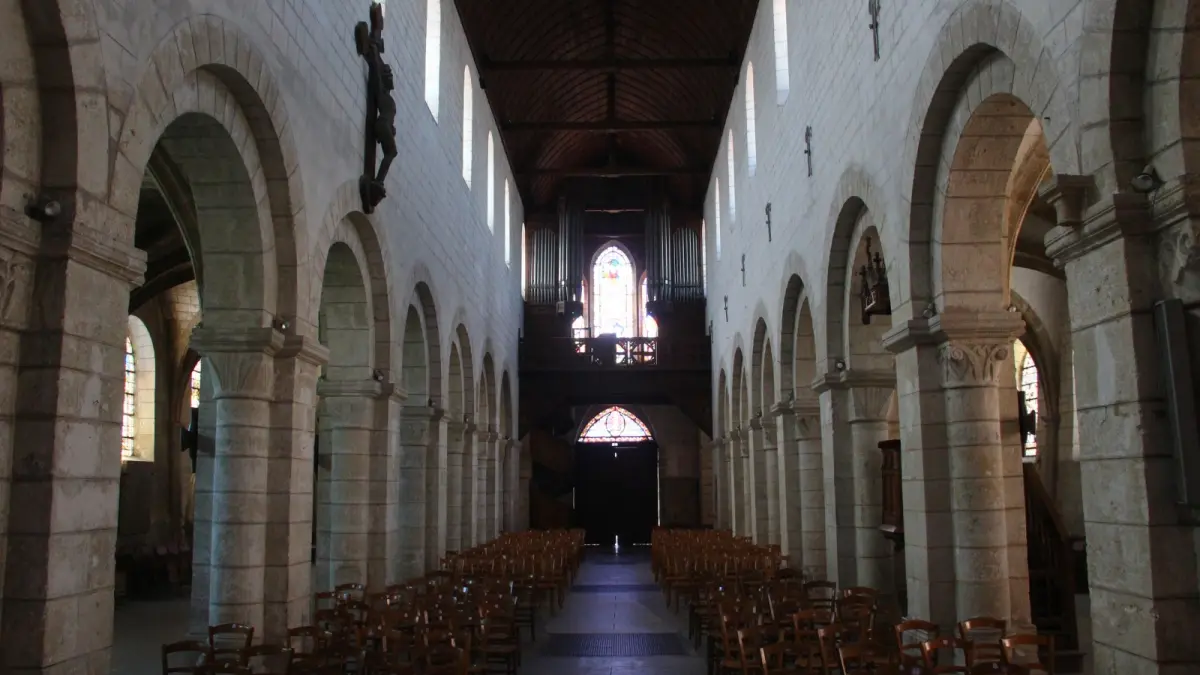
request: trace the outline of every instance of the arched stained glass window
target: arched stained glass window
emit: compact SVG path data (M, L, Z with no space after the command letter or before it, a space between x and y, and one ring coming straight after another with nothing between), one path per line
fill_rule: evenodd
M190 391L190 407L194 408L198 408L200 404L200 397L202 369L201 362L198 360L191 373L189 385Z
M426 103L436 122L439 112L440 82L441 30L441 0L427 0L425 55L425 74L424 91Z
M640 307L641 319L641 336L647 338L658 338L658 326L656 320L648 312L647 307L647 303L649 299L648 290L648 279L643 277L641 288L641 303Z
M1016 382L1018 389L1024 393L1026 410L1037 415L1039 408L1039 376L1036 364L1033 357L1022 342L1019 340L1014 343L1014 359ZM1036 432L1033 436L1023 437L1023 454L1027 457L1036 457L1038 452Z
M137 391L136 358L132 341L127 337L124 368L123 407L121 437L121 452L122 458L129 458L133 456L135 446L136 430L136 397Z
M465 66L463 76L463 120L462 143L462 174L467 187L470 188L472 184L473 154L473 126L474 122L473 85L469 66Z
M634 270L631 260L622 249L611 244L597 255L593 268L591 301L593 337L610 333L622 338L634 337L636 327Z
M746 150L748 166L748 174L753 177L756 172L757 157L756 126L754 71L753 64L748 62L746 71L745 98L746 120Z
M579 438L580 443L626 443L652 440L653 436L647 426L633 414L624 408L614 406L604 410L593 418L584 428Z

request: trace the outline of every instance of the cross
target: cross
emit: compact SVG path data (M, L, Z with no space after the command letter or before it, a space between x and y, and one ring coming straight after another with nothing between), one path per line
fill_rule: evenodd
M805 144L806 148L804 154L806 155L808 172L809 177L813 176L812 145L812 127L807 125L805 133Z
M765 208L766 220L766 224L768 235L768 241L771 242L772 240L771 217L772 206L770 202L768 202Z
M869 26L873 34L874 48L874 60L879 61L881 57L879 31L880 26L879 17L881 9L881 0L868 0L868 10L871 17L871 22Z
M741 256L741 267L742 281L742 285L744 288L746 284L745 277L746 270L745 263L745 259L746 257L744 253Z
M727 323L728 321L728 295L724 296L724 307L725 319Z

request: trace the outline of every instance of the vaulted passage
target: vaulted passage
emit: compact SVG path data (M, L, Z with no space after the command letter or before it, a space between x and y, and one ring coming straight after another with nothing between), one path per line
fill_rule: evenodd
M1200 187L1199 0L571 0L372 0L167 3L150 0L0 0L0 674L159 672L164 652L203 675L229 659L254 673L439 672L572 673L759 672L758 625L788 625L791 646L766 645L769 672L857 672L850 661L870 653L875 674L954 663L1010 672L1167 675L1200 671L1200 423Z

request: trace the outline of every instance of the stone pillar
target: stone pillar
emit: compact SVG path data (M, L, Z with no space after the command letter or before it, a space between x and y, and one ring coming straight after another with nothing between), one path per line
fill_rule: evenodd
M322 380L317 387L328 420L328 429L321 439L320 454L327 459L329 482L322 496L326 501L321 506L328 514L328 545L318 549L318 569L325 577L319 580L318 587L329 590L342 583L369 583L370 537L372 531L383 529L384 522L371 523L371 496L377 482L386 485L386 473L372 476L372 457L386 451L386 447L378 448L375 437L376 407L391 394L391 386L374 380L362 381ZM372 585L377 586L384 579L380 578Z
M484 438L483 452L481 456L481 464L479 488L482 513L483 533L480 537L480 544L493 540L497 534L497 503L495 489L496 482L497 452L497 442L499 437L496 432L490 431Z
M499 472L501 477L499 493L501 506L499 528L501 533L513 532L513 500L514 470L518 446L512 438L506 436L501 439L500 448L501 459Z
M399 513L399 551L397 575L400 579L409 579L423 575L427 568L427 549L436 534L436 526L430 527L430 512L436 512L436 494L429 489L429 474L436 474L436 465L430 466L430 448L437 445L437 426L442 414L439 409L417 405L403 405L400 410L398 509ZM426 534L429 529L434 529L435 535Z
M516 522L518 530L529 530L530 521L530 483L532 475L532 455L526 446L526 442L518 443L519 455L519 477L517 489L517 509Z
M786 488L786 484L780 481L779 445L777 441L777 424L773 418L754 420L760 424L762 444L760 452L760 462L764 469L762 487L763 498L759 500L760 504L765 501L766 529L764 543L781 546L782 552L781 512L781 489ZM763 520L760 516L760 529Z
M447 549L446 544L448 491L447 458L447 422L444 409L434 408L428 423L428 444L426 448L426 505L425 509L426 523L426 570L438 569Z
M260 627L265 641L276 642L284 640L288 627L311 624L312 575L313 463L314 424L318 370L328 360L328 350L311 337L287 335L275 361L275 391L271 417L277 442L271 442L268 476L267 542L264 583L264 624Z
M270 418L275 356L283 346L285 336L272 328L224 329L202 325L193 332L191 346L206 359L205 373L213 376L216 423L212 469L212 505L208 624L235 622L264 627L269 451L271 439Z
M478 445L476 441L476 425L472 422L468 422L461 433L462 453L462 473L459 484L459 489L461 494L460 507L461 534L462 540L461 549L467 549L480 544L480 529L476 515L479 511L477 490L478 454Z
M794 414L794 401L788 400L775 405L771 412L777 431L778 444L777 473L775 477L779 499L779 522L781 551L789 558L789 567L802 570L807 556L801 533L801 503L799 451L797 437L797 420Z
M11 363L20 344L21 369L4 394L15 418L12 429L11 484L0 480L0 505L7 521L7 560L0 547L0 571L4 576L2 627L0 631L0 673L108 672L112 630L114 569L120 468L120 438L128 294L144 268L144 254L103 237L83 234L84 223L44 227L23 219L12 223L5 214L1 236L10 251L0 267L0 321L6 324L3 362ZM20 338L9 332L19 312L28 318ZM32 261L39 233L42 239L36 270ZM0 465L0 479L9 475L8 461ZM0 454L8 459L8 447L0 447Z
M895 588L892 560L893 546L882 534L882 457L877 445L888 438L886 407L895 385L893 372L847 371L842 374L842 383L849 387L850 405L849 427L853 453L853 461L857 572L858 584L875 588L890 594Z
M744 466L742 460L743 432L739 424L728 435L727 455L729 482L730 528L734 535L743 536L748 534L746 527L746 514L749 510L746 501L745 489Z
M765 455L762 451L762 429L761 420L752 418L743 423L747 438L742 445L742 459L748 507L746 511L746 533L755 544L767 545L768 516L766 500Z
M812 388L818 394L821 418L822 462L824 489L824 504L827 579L844 587L858 585L857 534L855 523L854 457L849 423L850 411L849 393L840 383L839 372L819 376L814 382Z
M1059 177L1043 196L1058 209L1059 225L1046 237L1047 253L1066 271L1072 326L1081 474L1091 607L1094 672L1106 674L1130 672L1159 675L1196 672L1200 663L1200 614L1195 527L1180 516L1177 463L1173 455L1161 384L1162 367L1152 315L1153 292L1161 284L1155 277L1164 271L1169 291L1196 258L1190 209L1183 208L1182 197L1191 192L1172 182L1156 193L1153 210L1144 195L1118 194L1082 213L1083 192L1076 177ZM1157 262L1159 238L1172 238L1177 249L1173 258Z
M469 547L472 538L468 526L464 528L464 505L469 493L464 488L464 477L467 472L465 463L467 459L464 452L464 438L467 427L460 418L452 417L446 421L447 437L447 522L446 541L447 551L462 551Z
M902 488L904 506L906 591L909 616L920 617L943 626L953 626L958 619L956 605L955 551L951 528L950 472L946 433L946 399L942 391L942 378L937 346L929 332L928 319L921 318L900 323L884 336L884 346L895 355L896 381L900 421Z
M699 458L699 488L700 510L700 526L714 528L716 523L716 490L713 459L714 453L711 440L707 443L702 440Z
M826 505L820 413L820 408L815 400L806 400L793 405L797 438L799 510L800 532L803 566L802 570L812 579L827 579L828 561L826 538Z
M728 516L729 510L728 502L729 492L728 486L729 474L727 463L727 437L719 437L714 439L710 450L713 456L713 478L715 514L714 519L714 528L719 529L729 529L730 525Z
M491 538L494 539L498 537L502 529L503 517L503 503L501 494L503 483L503 465L502 452L505 441L496 433L496 439L493 443L493 452L492 471L493 477L491 494L493 501L493 522Z

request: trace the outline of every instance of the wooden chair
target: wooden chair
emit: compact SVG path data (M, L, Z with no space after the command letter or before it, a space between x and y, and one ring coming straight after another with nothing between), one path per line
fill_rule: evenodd
M186 640L162 645L162 675L170 675L174 673L181 673L188 674L195 673L198 667L209 661L209 646L203 642L191 640ZM181 663L173 663L177 660Z
M823 609L833 612L835 609L835 602L837 594L837 586L835 582L825 581L812 581L804 584L803 588L808 605L815 609Z
M195 671L197 675L254 675L249 667L233 661L226 660L206 664L201 666Z
M294 652L290 647L283 645L265 644L253 645L245 651L245 665L258 675L286 675L289 671Z
M844 675L874 675L879 672L895 672L895 662L894 655L890 653L882 646L866 642L851 644L841 644L838 649L840 666Z
M899 665L904 668L906 673L916 667L923 666L925 662L921 643L939 637L940 629L938 625L924 620L914 619L899 623L894 628L896 639ZM908 633L915 633L915 640L908 639Z
M961 621L958 625L959 636L966 644L966 665L972 666L988 663L1002 663L1004 657L1001 641L1007 630L1007 624L1005 620L989 617L976 617Z
M214 662L231 660L244 664L246 651L252 644L253 640L254 628L248 625L235 623L218 624L208 627L208 639L210 660Z
M961 640L951 637L938 637L922 643L921 647L927 671L932 675L942 675L948 673L970 673L966 665L957 665L960 653L965 661L965 645ZM950 651L950 659L942 659L941 651Z
M1031 672L1041 671L1047 675L1055 675L1055 666L1056 656L1053 636L1049 635L1027 634L1019 634L1006 637L1001 640L1005 663L1019 665Z

